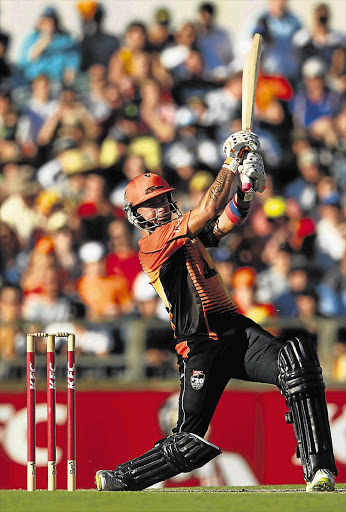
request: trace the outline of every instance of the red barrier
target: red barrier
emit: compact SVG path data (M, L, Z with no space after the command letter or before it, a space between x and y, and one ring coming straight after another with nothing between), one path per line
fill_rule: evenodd
M302 470L295 456L295 442L292 426L285 423L284 416L287 409L283 398L277 390L261 392L233 390L227 390L221 399L207 434L209 440L222 448L223 453L204 467L190 474L183 474L166 482L164 486L283 484L303 483ZM177 393L154 391L78 391L76 395L76 456L78 465L77 478L77 488L94 488L94 473L99 469L109 469L150 449L157 440L164 437L175 421ZM26 392L1 392L0 397L0 458L1 474L0 487L4 489L26 488ZM328 391L327 398L335 454L339 473L338 482L346 482L346 391ZM38 391L36 396L37 448L36 452L37 488L47 489L47 415L46 392ZM66 425L67 419L65 391L57 391L56 431L57 441L57 488L66 489L67 441Z

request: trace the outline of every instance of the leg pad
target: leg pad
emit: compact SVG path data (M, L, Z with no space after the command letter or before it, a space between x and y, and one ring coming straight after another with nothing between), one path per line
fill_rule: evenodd
M325 386L317 353L315 347L307 341L296 339L287 341L280 351L278 360L281 390L289 410L285 417L287 423L292 423L297 441L297 456L301 458L304 473L304 477L307 482L311 481L318 469L328 469L337 475L337 470L333 454L332 443L325 394Z
M141 490L158 482L163 481L176 475L182 472L189 472L202 466L221 453L220 449L214 445L206 441L195 434L183 432L171 435L158 443L154 448L143 455L118 466L114 471L114 475L125 483L129 490Z

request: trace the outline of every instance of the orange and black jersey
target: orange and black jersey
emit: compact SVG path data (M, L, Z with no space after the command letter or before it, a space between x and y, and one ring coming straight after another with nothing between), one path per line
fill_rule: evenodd
M178 342L186 339L195 334L205 334L213 339L217 339L218 333L222 332L227 317L235 313L237 308L230 294L217 271L208 251L198 236L190 240L187 234L190 211L182 217L155 229L153 233L139 240L139 257L143 268L164 304L169 313L171 322Z

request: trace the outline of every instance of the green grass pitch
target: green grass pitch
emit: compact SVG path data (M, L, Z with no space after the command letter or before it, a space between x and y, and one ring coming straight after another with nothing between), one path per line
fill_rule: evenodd
M303 486L280 486L238 487L185 488L180 488L157 490L148 490L140 492L113 492L104 493L91 490L81 490L71 493L64 491L50 492L41 490L31 493L22 490L0 491L0 506L1 512L27 512L31 510L37 512L135 512L269 512L346 512L346 484L338 484L335 493L306 493Z

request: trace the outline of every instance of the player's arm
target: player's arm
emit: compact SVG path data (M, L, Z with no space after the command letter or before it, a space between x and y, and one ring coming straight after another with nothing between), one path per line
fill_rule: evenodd
M250 151L258 149L260 145L257 136L251 132L240 131L230 136L225 143L224 148L227 157L214 181L198 205L191 212L188 223L188 231L191 238L197 235L200 231L204 229L220 214L227 204L234 176L241 161L241 156L244 150Z
M250 209L252 199L255 192L263 192L266 187L266 176L262 156L257 152L249 152L243 163L238 169L238 185L236 194L226 206L220 216L215 222L213 228L213 238L219 240L231 231L237 225L241 225L246 219ZM250 182L253 188L248 192L243 192L242 185Z

